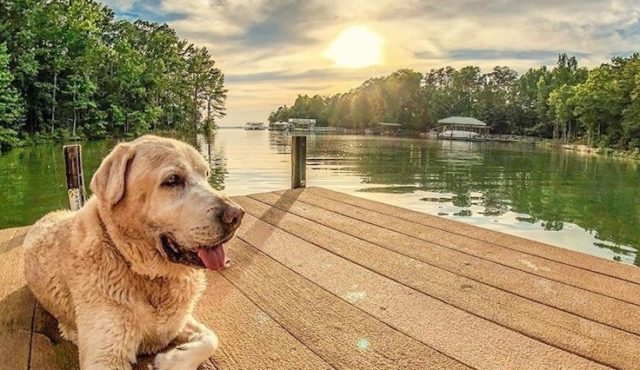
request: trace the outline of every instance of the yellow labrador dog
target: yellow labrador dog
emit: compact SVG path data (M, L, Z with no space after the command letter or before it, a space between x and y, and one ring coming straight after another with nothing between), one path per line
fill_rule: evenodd
M156 353L175 341L178 346L156 356L154 365L157 370L194 370L214 353L218 345L218 337L192 316L191 311L205 288L204 269L218 270L226 265L224 244L232 238L245 212L236 204L215 192L208 184L209 167L203 157L192 147L180 141L152 136L144 136L129 143L119 144L103 161L90 182L94 195L78 212L60 211L47 214L31 228L25 240L25 276L31 290L45 309L57 318L62 335L78 345L82 370L130 369L138 354Z

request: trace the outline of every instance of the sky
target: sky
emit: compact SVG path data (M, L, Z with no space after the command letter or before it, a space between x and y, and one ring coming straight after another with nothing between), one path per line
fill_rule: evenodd
M538 0L534 1L482 0L419 1L415 0L292 1L286 0L103 0L104 4L114 9L118 18L133 20L139 18L169 24L182 37L200 46L206 46L224 73L228 90L227 115L220 125L241 125L248 121L266 121L270 111L281 105L291 105L298 94L327 95L350 90L369 78L383 76L401 68L410 68L422 72L450 65L456 67L476 65L487 71L497 65L507 65L522 73L531 67L555 64L559 52L577 56L580 65L592 67L607 61L613 56L625 56L640 50L640 0Z

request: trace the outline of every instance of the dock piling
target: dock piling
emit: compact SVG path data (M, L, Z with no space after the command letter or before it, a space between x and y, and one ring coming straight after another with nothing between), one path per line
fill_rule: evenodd
M84 184L81 145L74 144L64 146L63 151L65 163L65 170L68 193L69 206L72 211L77 211L83 206L86 200L86 196Z
M291 151L291 157L292 169L291 173L292 183L291 188L294 189L306 187L306 136L292 136Z

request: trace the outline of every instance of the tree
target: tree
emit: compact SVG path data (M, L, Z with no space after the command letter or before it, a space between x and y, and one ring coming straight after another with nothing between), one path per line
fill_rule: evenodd
M574 98L572 100L575 105L574 113L581 124L587 133L587 144L591 147L594 143L594 139L599 140L604 128L605 131L609 125L619 122L619 117L621 110L620 87L617 81L613 77L613 72L609 65L604 65L590 71L585 82L577 86ZM609 145L608 138L605 143L597 143L599 144Z
M293 118L289 108L285 105L279 107L275 110L270 113L268 119L269 123L278 122L284 122L288 121L289 118Z
M573 118L574 104L574 97L576 90L575 86L570 86L565 84L559 88L552 91L549 96L548 102L554 123L553 138L557 139L562 132L562 138L565 143L570 136L571 138L571 123Z
M203 120L201 109L206 111L205 121L212 127L215 119L223 115L226 96L224 78L207 49L198 47L178 37L168 25L141 21L115 21L113 11L94 0L63 1L13 0L0 2L0 39L10 49L8 67L13 77L13 84L24 105L19 133L58 138L69 133L73 136L96 138L107 136L135 135L151 129L198 128Z
M453 108L454 114L464 116L471 116L473 112L473 105L477 97L482 78L480 68L475 66L467 66L462 68L453 76L451 97L453 101Z
M16 90L12 85L14 79L9 67L9 55L8 55L6 46L3 42L0 46L0 152L5 150L17 144L17 136L22 126L23 108L21 98Z
M352 98L351 116L351 120L356 128L365 128L370 126L373 120L373 116L371 106L369 100L365 94L357 94L353 100Z
M492 127L495 133L504 133L514 131L516 123L511 115L512 113L511 105L514 104L516 83L518 77L516 72L508 67L504 67L496 66L490 73L484 74L480 77L480 84L477 90L476 97L472 104L472 115L479 119L489 123Z
M224 110L225 110L224 104L227 94L227 89L224 88L224 76L219 69L215 68L209 71L209 76L204 86L203 93L206 106L206 114L204 123L207 128L211 129L216 127L215 119L223 117L225 114Z
M545 66L538 68L531 68L520 77L515 84L513 102L511 106L511 111L512 119L515 124L510 133L521 135L537 131L535 127L538 123L539 113L537 109L539 105L540 94L538 92L538 84L541 79L546 79L549 72Z
M77 138L77 132L78 122L84 112L90 109L95 109L97 106L93 99L93 96L97 89L97 85L92 81L90 77L85 74L75 74L69 77L65 93L71 96L71 100L67 104L73 113L72 128L72 137Z
M619 143L621 147L628 149L640 148L640 53L635 53L627 58L614 58L612 62L613 69L617 72L617 78L622 94L621 99L624 107L622 112L621 133Z
M623 112L623 133L622 144L629 149L635 149L640 148L640 71L635 76L635 86L630 95L630 102Z
M361 129L380 121L402 123L407 130L422 131L434 127L438 119L452 115L471 115L491 124L493 132L508 134L530 134L567 141L585 136L588 145L613 146L624 148L640 148L640 54L636 53L627 58L619 57L590 71L578 66L577 58L560 53L556 66L550 70L545 67L532 68L520 76L508 66L498 66L483 74L478 67L468 66L458 70L450 66L431 70L423 75L408 69L401 69L386 76L371 78L350 91L326 97L299 95L292 106L280 106L269 114L269 122L284 121L291 117L316 118L323 124Z

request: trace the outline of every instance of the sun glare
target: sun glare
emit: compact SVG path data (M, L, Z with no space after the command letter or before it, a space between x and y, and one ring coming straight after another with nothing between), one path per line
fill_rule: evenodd
M345 68L361 68L373 65L381 64L382 58L382 45L383 41L380 35L372 30L362 26L353 26L346 29L335 38L324 53L325 57L334 62L335 66Z

